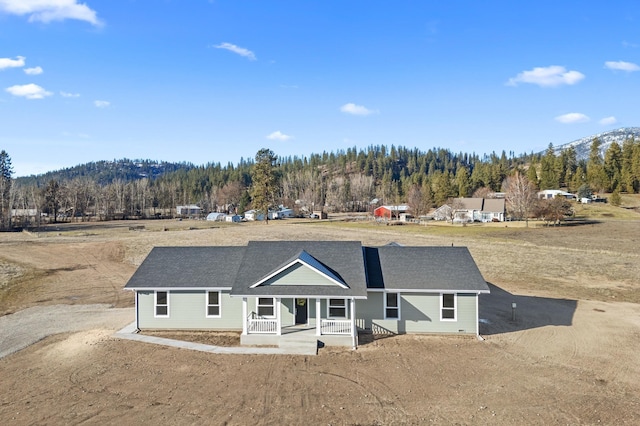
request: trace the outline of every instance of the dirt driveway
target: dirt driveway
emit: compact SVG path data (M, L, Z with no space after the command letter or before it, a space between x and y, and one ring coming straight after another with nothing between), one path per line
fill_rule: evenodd
M109 305L101 305L52 305L36 306L22 310L13 314L0 317L0 359L52 335L96 329L116 330L135 320L134 308L126 308L110 309Z

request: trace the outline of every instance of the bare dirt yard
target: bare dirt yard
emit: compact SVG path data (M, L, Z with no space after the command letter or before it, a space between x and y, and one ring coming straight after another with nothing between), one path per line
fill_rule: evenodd
M525 228L512 223L486 226L386 226L363 222L282 221L259 224L214 224L202 221L149 221L51 225L36 233L0 234L0 351L8 352L0 360L0 424L164 423L169 424L359 424L640 424L640 220L606 220L586 225ZM134 320L133 295L121 289L153 246L182 245L244 245L248 240L315 239L356 240L375 246L393 241L406 245L468 245L492 292L480 299L482 341L461 336L363 336L359 349L320 348L317 356L211 354L118 339L112 333ZM5 350L17 341L23 344L13 350ZM231 344L235 338L227 335L220 338ZM517 305L515 321L511 315L514 301Z

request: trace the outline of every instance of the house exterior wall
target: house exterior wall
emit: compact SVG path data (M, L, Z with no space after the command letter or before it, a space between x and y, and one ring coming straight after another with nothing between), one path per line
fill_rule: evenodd
M356 300L356 324L359 329L369 330L375 333L416 333L477 334L477 325L476 294L457 294L456 321L440 320L440 305L441 301L439 293L402 293L400 299L400 319L384 319L384 292L369 292L367 300Z
M395 333L400 334L413 333L477 334L477 294L456 294L456 320L440 320L440 293L400 293L400 319L385 319L384 310L384 292L368 292L368 299L356 299L356 324L359 329L371 331L375 333ZM210 318L206 316L206 292L201 290L175 290L169 292L169 317L155 317L154 291L138 291L138 327L143 330L148 329L205 330L242 330L242 298L229 296L229 291L221 291L221 318ZM281 310L282 326L295 325L295 300L291 298L281 299ZM308 322L310 326L316 326L316 299L308 298ZM320 299L321 318L327 318L327 299ZM256 312L256 298L250 297L247 301L248 312ZM350 316L347 300L347 318Z
M173 329L198 330L202 329L231 330L242 330L242 299L229 297L229 291L222 291L220 308L222 314L220 318L207 318L206 313L206 292L202 290L182 290L169 292L169 317L155 317L154 291L142 291L138 292L138 329Z

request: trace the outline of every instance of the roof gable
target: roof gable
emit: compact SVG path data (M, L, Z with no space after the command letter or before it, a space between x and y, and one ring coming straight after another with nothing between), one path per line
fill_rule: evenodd
M295 285L312 286L316 285L325 286L338 286L344 288L348 288L348 286L339 276L304 250L301 250L298 254L257 282L250 287L253 288L260 286L280 286Z
M250 241L247 246L243 259L231 291L231 296L288 296L292 295L314 297L366 297L366 276L361 242L355 241ZM294 281L303 276L312 278L312 283L298 282ZM274 270L274 265L278 265Z

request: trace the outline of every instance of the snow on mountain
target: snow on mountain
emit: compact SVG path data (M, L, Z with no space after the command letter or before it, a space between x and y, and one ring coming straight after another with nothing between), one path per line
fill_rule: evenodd
M594 139L598 138L601 142L600 150L603 157L612 142L617 142L621 147L625 140L633 138L640 139L640 127L626 127L593 135L586 137L555 147L556 155L562 151L570 147L574 147L576 154L578 160L588 160L591 145Z

